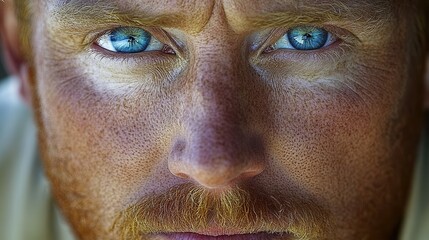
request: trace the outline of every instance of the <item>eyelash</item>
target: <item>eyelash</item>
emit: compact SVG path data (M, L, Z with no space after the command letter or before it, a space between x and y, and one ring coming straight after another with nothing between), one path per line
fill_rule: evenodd
M163 64L174 59L175 55L170 54L166 54L160 51L152 51L136 53L118 53L109 51L102 48L96 44L93 44L90 51L96 61L103 61L107 59L110 61L117 63L119 62L128 66L128 68L139 68L143 61L152 64Z
M302 61L302 59L313 60L315 59L320 60L326 58L338 57L342 53L350 48L356 40L356 36L345 30L332 26L316 26L324 29L332 34L336 40L331 45L315 50L301 50L281 49L277 49L273 51L265 51L283 36L288 33L289 30L297 26L284 30L284 28L275 30L271 33L258 51L258 55L262 57L271 57L280 59L297 59L297 61ZM167 49L160 51L159 50L134 53L121 53L109 51L99 46L96 42L100 37L112 31L113 28L124 27L122 26L113 27L96 35L90 42L91 48L90 46L91 51L99 60L108 59L114 61L118 61L137 64L143 61L157 62L160 63L171 60L175 55L167 52L170 49L174 51L172 47L164 43L164 45ZM149 30L145 29L144 30L149 32L152 36L156 36ZM334 50L338 50L339 51L331 52Z
M345 51L349 51L355 45L359 42L359 39L353 34L347 30L330 25L324 26L312 26L324 29L332 34L335 39L333 43L325 47L313 50L303 50L281 49L276 49L271 52L269 48L275 44L279 39L287 34L290 30L300 26L293 26L287 29L281 28L273 30L272 32L255 52L257 56L264 58L268 57L273 58L273 60L309 61L329 59L337 58L344 54Z
M157 50L143 51L146 52L152 52L159 51L164 52L168 54L174 54L170 52L167 51L171 51L170 50L174 52L174 49L170 45L165 43L165 41L161 40L163 37L159 35L166 34L164 33L166 32L159 28L145 27L141 27L121 25L114 25L107 28L109 29L106 30L99 30L94 33L90 34L86 39L87 44L84 44L91 47L92 47L96 46L99 50L105 50L119 55L121 54L128 55L132 55L141 53L142 52L136 53L123 53L110 51L100 46L97 42L100 40L102 40L103 36L110 34L116 30L122 28L126 29L129 28L137 28L141 29L150 34L152 38L154 38L165 46L162 50Z
M108 59L108 60L123 63L129 65L136 65L137 68L142 62L146 62L158 64L161 64L170 60L175 57L176 53L174 54L167 52L171 50L174 51L172 47L160 40L164 45L163 50L148 51L135 53L127 53L113 52L106 49L102 47L97 44L97 40L101 38L102 36L111 32L115 29L122 27L134 27L132 26L125 26L119 25L109 27L108 30L98 31L87 37L87 48L90 53L96 60L101 61ZM142 28L153 36L156 35L148 28Z

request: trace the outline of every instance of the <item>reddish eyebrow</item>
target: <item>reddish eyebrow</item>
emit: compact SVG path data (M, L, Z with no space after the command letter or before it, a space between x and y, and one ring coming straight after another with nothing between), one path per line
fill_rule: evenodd
M135 11L121 11L114 7L106 5L105 4L92 6L84 5L72 5L68 4L53 11L53 16L61 19L61 22L66 23L69 25L79 24L79 25L91 23L91 24L116 22L114 23L132 23L138 25L148 26L161 25L174 25L180 19L184 17L179 14L169 14L152 16L148 14Z
M321 1L316 4L309 1L304 1L295 8L284 9L280 11L257 14L252 16L244 16L240 21L240 26L249 29L259 29L277 27L286 27L301 24L316 24L330 22L342 22L347 21L352 25L356 26L369 34L386 26L392 18L391 5L390 1L370 1L362 0L357 2L345 0L330 0L328 1ZM117 2L113 0L52 0L56 1L55 6L51 12L53 22L58 26L69 31L81 31L99 29L109 25L120 25L131 26L191 29L197 32L205 25L188 20L193 18L183 12L179 12L157 15L137 9L125 10L119 7Z
M246 15L242 15L238 12L236 13L242 17L231 17L237 22L232 25L235 31L245 31L249 29L265 29L281 27L284 28L293 27L299 25L309 25L322 26L326 24L330 25L334 25L357 32L361 35L369 36L390 29L395 23L395 17L391 2L387 0L378 1L376 0L372 1L362 0L358 1L340 0L323 0L316 3L312 0L295 0L296 2L301 1L299 5L291 5L292 0L287 4L280 6L276 9L268 11L261 10L260 13L254 11L250 14Z
M109 0L105 0L101 1L97 0L56 0L55 8L54 6L50 11L53 21L68 29L81 29L82 31L86 29L97 29L110 24L139 26L144 27L157 27L189 29L197 31L204 26L198 21L190 21L190 16L187 16L184 12L179 9L176 11L171 12L170 8L168 13L160 13L158 14L146 11L137 7L135 8L128 8L120 7L117 1Z
M349 2L342 0L330 0L328 1L318 1L317 4L309 2L307 3L304 1L296 7L291 7L278 11L270 12L248 17L248 21L257 26L265 26L291 24L304 22L307 23L311 23L333 21L340 21L344 20L366 22L371 22L378 23L384 20L389 20L392 16L391 4L387 1L375 1L371 2L367 1L357 1Z

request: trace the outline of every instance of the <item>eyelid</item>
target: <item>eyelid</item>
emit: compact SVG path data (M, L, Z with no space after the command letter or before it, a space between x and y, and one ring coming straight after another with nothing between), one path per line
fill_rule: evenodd
M358 44L360 41L358 37L349 31L343 28L338 27L331 24L320 24L306 25L300 24L302 25L297 25L286 28L281 28L271 29L270 33L263 43L259 45L260 46L256 50L252 55L256 57L264 53L265 50L274 44L282 37L287 34L289 30L299 27L308 26L322 28L331 33L334 38L351 46ZM278 49L281 50L289 50L291 49ZM300 51L298 50L291 50L293 51Z
M93 48L94 45L97 45L96 42L99 39L104 35L106 35L111 32L115 29L123 27L129 27L140 28L146 31L150 34L160 42L172 48L178 57L183 58L183 49L181 48L181 44L163 29L156 27L139 26L125 25L121 25L113 24L109 26L102 29L97 29L92 32L87 34L82 43L85 49ZM101 48L98 45L97 48ZM120 53L116 53L119 55Z
M121 27L108 31L100 37L96 39L95 44L106 50L117 53L120 53L115 48L111 38L113 34L117 31L124 31L133 32L137 31L142 32L149 35L149 41L147 44L145 49L139 52L146 52L160 50L164 49L166 44L158 40L157 38L147 31L141 28L136 28L128 29ZM137 53L137 52L128 52L125 54L130 54Z

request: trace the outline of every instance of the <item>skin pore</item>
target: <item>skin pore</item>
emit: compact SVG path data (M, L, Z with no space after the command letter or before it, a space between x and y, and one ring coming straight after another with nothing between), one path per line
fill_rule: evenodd
M424 48L420 43L414 8L406 1L310 1L298 0L268 1L246 0L227 1L200 0L152 1L141 0L71 1L48 0L31 2L30 10L18 13L24 38L30 36L21 46L23 58L18 74L31 86L28 92L37 120L42 157L56 199L79 239L182 239L205 235L232 235L223 239L351 239L386 240L395 239L403 217L421 122ZM168 47L158 50L129 54L106 51L97 42L107 31L125 26L142 28ZM289 29L303 25L323 28L336 38L331 45L316 50L304 51L275 48L275 44Z

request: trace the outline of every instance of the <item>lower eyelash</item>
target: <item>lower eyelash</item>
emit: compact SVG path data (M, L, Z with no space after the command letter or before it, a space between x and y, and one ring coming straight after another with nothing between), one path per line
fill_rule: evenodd
M269 61L281 62L302 63L313 62L330 61L328 62L336 61L345 55L353 49L353 45L338 39L337 41L327 47L315 50L304 51L285 49L278 49L262 53L259 57L262 58L262 62Z
M109 61L105 64L118 64L125 65L129 68L137 67L141 67L142 64L163 64L171 61L175 59L175 54L167 54L163 52L159 51L152 51L136 53L124 53L110 52L105 50L98 45L94 44L89 52L90 56L96 61L102 61L104 62ZM165 51L170 51L167 47Z

